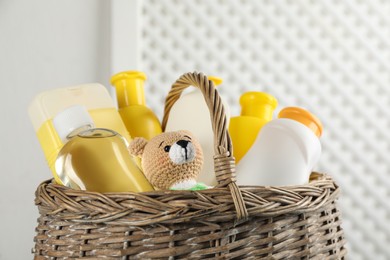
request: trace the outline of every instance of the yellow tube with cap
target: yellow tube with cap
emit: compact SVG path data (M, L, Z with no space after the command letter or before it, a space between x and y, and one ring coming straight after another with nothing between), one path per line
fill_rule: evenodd
M250 91L243 94L240 99L241 111L241 115L230 119L229 130L233 146L233 154L237 164L250 148L254 142L261 128L272 119L274 110L277 106L277 101L274 97L267 93Z

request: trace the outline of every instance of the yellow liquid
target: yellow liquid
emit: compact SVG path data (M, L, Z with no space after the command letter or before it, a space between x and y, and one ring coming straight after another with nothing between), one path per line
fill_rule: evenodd
M52 120L48 120L41 126L37 133L37 136L43 150L47 162L56 182L60 184L65 185L57 175L54 166L55 161L59 152L63 145L63 144L56 131L53 125ZM106 128L111 129L117 132L123 136L126 140L130 142L131 140L130 136L118 112L115 108L104 108L102 109L88 110L97 128Z
M114 132L106 129L92 129L83 132L72 138L64 146L59 153L58 157L55 164L55 168L59 177L65 185L90 191L102 192L124 192L128 191L139 192L150 191L154 189L132 159L128 151L124 139Z

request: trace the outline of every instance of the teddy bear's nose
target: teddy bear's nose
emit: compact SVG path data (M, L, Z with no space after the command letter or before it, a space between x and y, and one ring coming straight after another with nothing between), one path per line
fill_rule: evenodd
M177 144L183 148L186 148L188 143L190 142L186 140L180 140L176 142Z

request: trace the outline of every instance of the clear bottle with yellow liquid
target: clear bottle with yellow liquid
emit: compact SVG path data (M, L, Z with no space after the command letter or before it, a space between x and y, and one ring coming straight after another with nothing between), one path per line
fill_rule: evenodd
M46 158L47 162L56 182L60 184L63 184L60 178L58 177L54 168L54 164L58 154L63 145L53 125L52 121L54 116L68 107L75 105L84 105L87 109L94 122L96 127L101 128L106 128L111 129L117 132L129 142L132 140L124 124L110 95L105 87L99 84L85 84L81 85L49 90L42 92L35 97L28 109L29 115Z
M111 84L115 87L118 104L119 113L131 136L132 137L143 137L149 140L162 132L160 122L154 113L146 105L144 90L144 82L147 76L143 73L138 71L125 71L114 75L111 79Z
M256 92L253 91L244 93L240 98L241 115L236 117L231 118L229 126L229 134L230 134L233 146L233 153L237 165L241 159L252 146L261 128L272 119L274 110L277 106L277 100L272 95L262 92Z
M65 144L59 153L55 163L55 169L62 182L67 186L77 189L100 192L126 192L130 191L137 192L151 191L153 188L131 157L127 149L127 141L116 132L105 128L94 128L94 124L85 107L81 106L72 106L59 113L53 120L53 124L63 142Z

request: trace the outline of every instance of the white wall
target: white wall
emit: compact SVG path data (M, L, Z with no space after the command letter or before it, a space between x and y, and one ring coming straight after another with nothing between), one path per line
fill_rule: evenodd
M34 193L37 186L40 182L51 177L42 152L27 114L27 108L34 95L44 90L52 88L91 82L98 82L107 85L110 74L109 57L110 25L109 21L110 7L110 2L106 1L84 0L63 0L59 1L43 0L34 1L26 0L1 0L0 5L0 109L2 119L0 125L0 165L2 166L0 186L0 259L4 260L17 259L32 259L31 249L33 245L34 230L38 215L34 202Z

